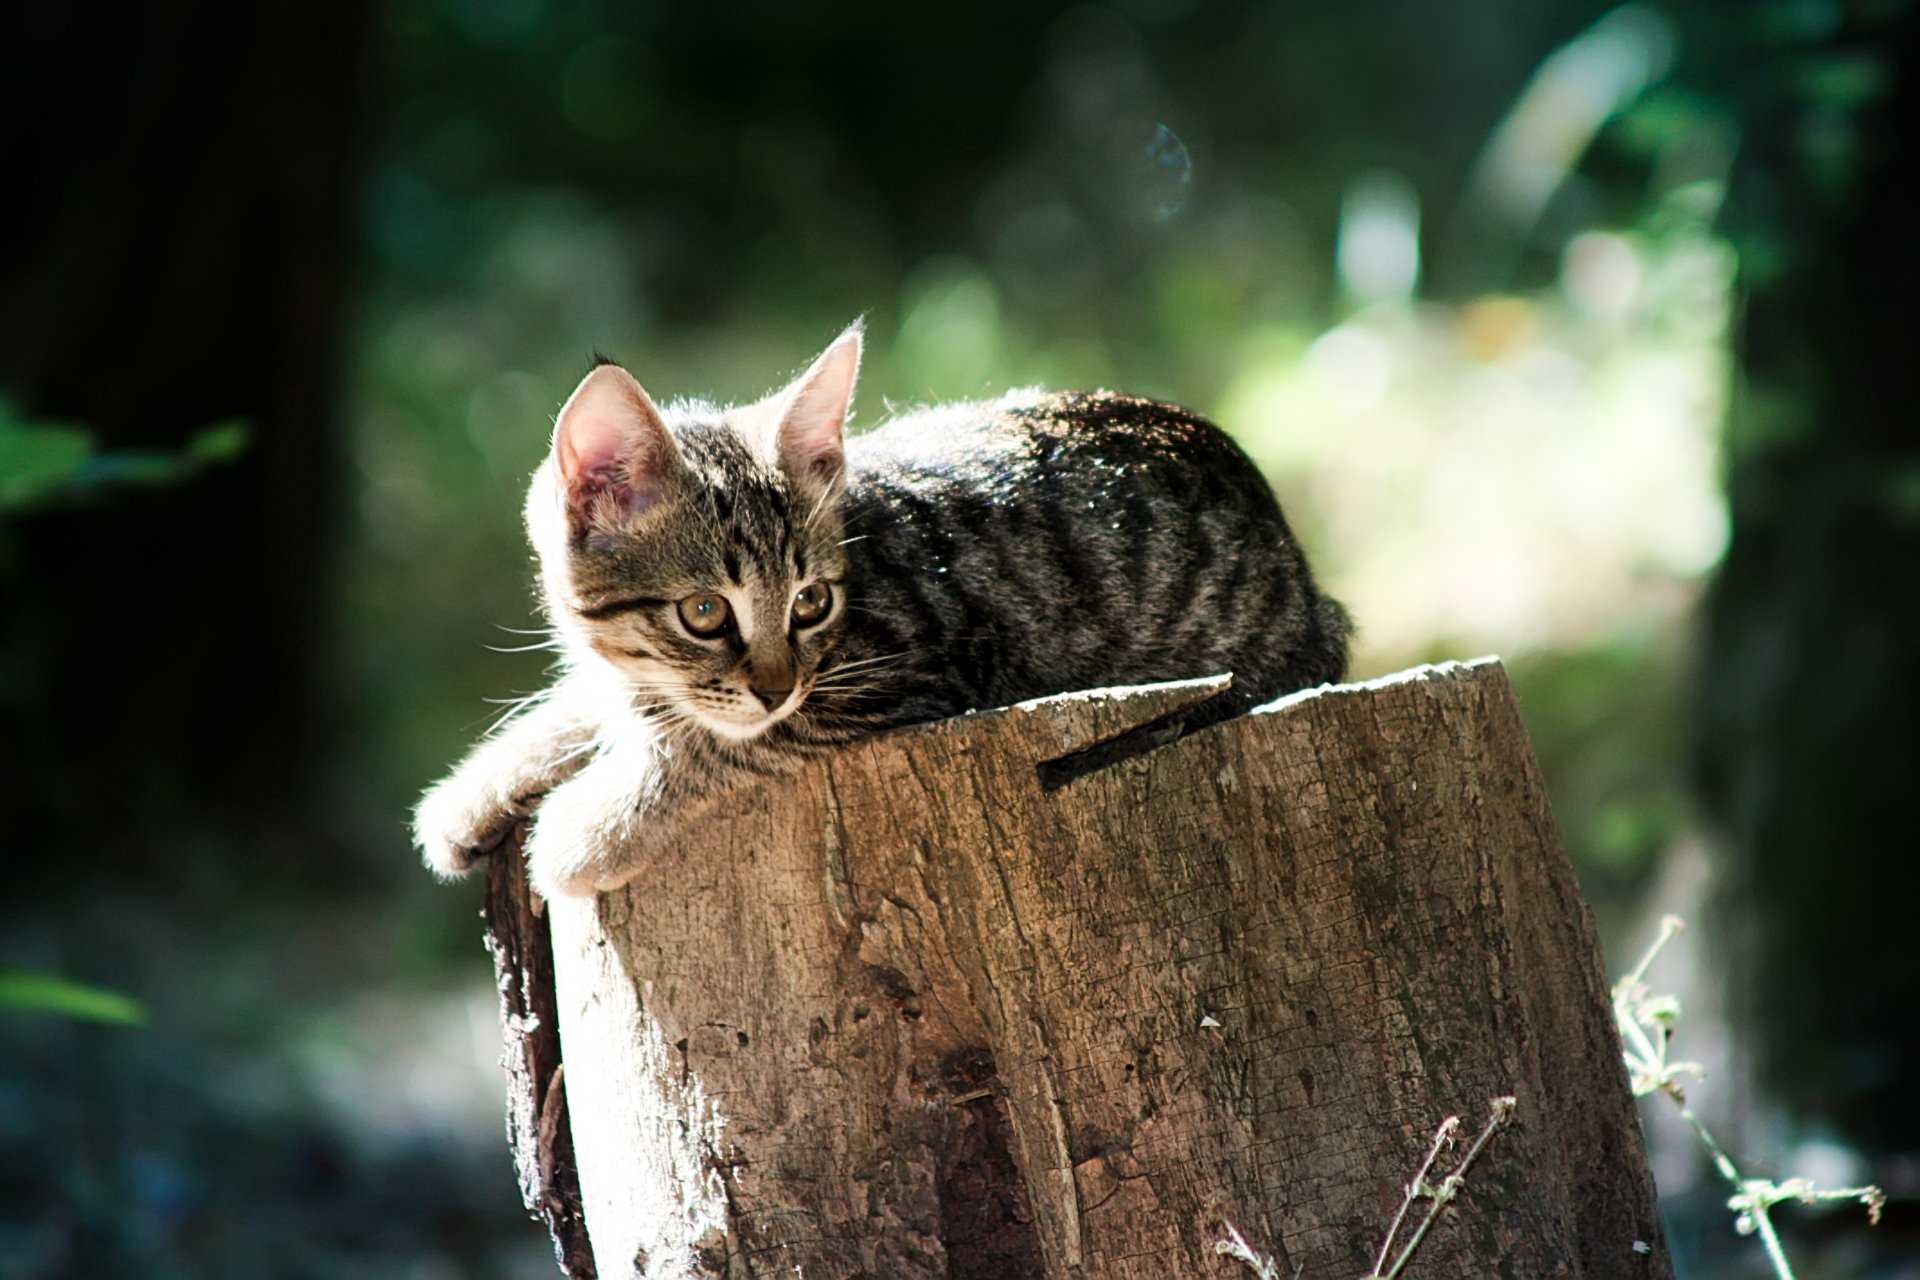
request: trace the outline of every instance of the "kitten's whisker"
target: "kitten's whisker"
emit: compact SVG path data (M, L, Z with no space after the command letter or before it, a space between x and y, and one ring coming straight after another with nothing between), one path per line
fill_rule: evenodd
M908 659L908 654L900 654L891 658L874 662L850 662L845 666L835 666L814 673L814 679L850 679L857 676L893 676L901 664Z
M825 680L816 682L809 692L815 695L824 695L836 700L849 696L863 696L899 688L905 681L899 678L906 673L881 672L872 674L862 673L856 678L850 677L844 680Z
M849 662L844 664L820 668L816 674L822 678L876 670L894 666L910 661L919 655L915 652L905 652Z
M543 741L563 741L578 736L584 736L590 740L592 735L590 730L587 726L575 724L567 724L552 727L541 733L526 735L530 740Z
M490 698L485 701L500 708L486 732L490 734L498 733L507 723L546 701L550 694L551 690L541 690L532 693L511 698L499 699Z
M663 683L629 681L629 710L636 714L649 716L660 722L665 729L686 726L698 726L699 721L678 699L687 692L681 687Z
M856 659L820 668L820 675L837 674L871 667L880 664L903 661L915 655L915 651L908 650Z
M829 695L836 698L852 693L869 693L876 690L899 687L902 681L886 679L883 672L881 676L839 681L824 681L816 683L811 691L814 695Z
M587 739L555 758L554 762L555 766L563 766L597 751L599 744L595 739Z
M834 685L828 689L815 689L816 702L809 703L821 712L830 712L835 708L868 699L897 699L900 692L875 682L868 685Z

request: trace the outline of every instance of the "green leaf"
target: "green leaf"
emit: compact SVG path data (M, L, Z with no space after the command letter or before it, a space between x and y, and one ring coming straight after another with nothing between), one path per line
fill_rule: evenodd
M179 452L141 451L96 452L91 432L78 426L23 418L11 401L0 397L0 515L21 511L107 485L162 485L183 480L210 466L229 462L246 450L250 429L243 419L229 419L198 429Z
M202 463L214 463L231 461L243 453L250 440L248 424L242 419L230 419L212 424L197 431L189 440L185 449L186 454Z
M0 416L0 511L22 509L70 487L92 456L93 446L89 432L71 426L26 424L8 416Z
M143 1025L146 1021L145 1009L139 1002L123 994L48 975L19 971L0 971L0 1011L12 1010L60 1015L81 1020L118 1025Z

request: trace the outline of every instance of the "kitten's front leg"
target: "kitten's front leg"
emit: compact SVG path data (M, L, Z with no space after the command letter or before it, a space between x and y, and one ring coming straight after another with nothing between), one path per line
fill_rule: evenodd
M530 880L542 897L568 896L583 897L621 886L639 872L654 846L677 825L701 814L731 789L736 772L688 741L669 742L652 723L638 721L542 803L526 845Z
M559 690L510 719L472 750L449 776L426 792L414 814L414 840L429 868L444 879L458 877L498 846L515 825L531 811L532 803L578 771L591 749L596 729Z
M658 781L659 760L637 759L632 753L610 752L600 755L546 798L535 820L526 845L529 880L544 899L562 896L586 897L624 881L639 867L636 846L647 815L643 812Z

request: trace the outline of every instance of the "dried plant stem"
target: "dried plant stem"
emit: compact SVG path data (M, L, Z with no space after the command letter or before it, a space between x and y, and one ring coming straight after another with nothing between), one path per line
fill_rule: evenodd
M1409 1210L1426 1185L1426 1177L1441 1153L1451 1142L1458 1130L1460 1123L1459 1116L1448 1116L1437 1129L1433 1141L1422 1163L1406 1186L1403 1200L1382 1242L1370 1275L1378 1277L1387 1263L1387 1256Z
M1450 1173L1437 1186L1427 1182L1427 1176L1441 1152L1449 1145L1459 1128L1459 1116L1450 1116L1437 1128L1434 1140L1419 1169L1407 1185L1403 1201L1383 1241L1373 1268L1363 1280L1395 1280L1412 1257L1438 1216L1457 1195L1464 1182L1465 1174L1498 1129L1510 1121L1517 1106L1517 1098L1503 1095L1491 1101L1491 1112L1483 1128ZM1427 1197L1431 1202L1425 1215L1389 1268L1386 1259L1415 1199Z
M1222 1223L1229 1237L1215 1242L1214 1250L1217 1254L1233 1258L1245 1264L1262 1280L1281 1280L1279 1269L1275 1261L1253 1249L1230 1220Z

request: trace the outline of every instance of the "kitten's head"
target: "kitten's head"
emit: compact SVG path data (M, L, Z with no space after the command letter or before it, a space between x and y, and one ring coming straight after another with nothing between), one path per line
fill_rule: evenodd
M655 404L625 369L603 364L585 378L558 414L550 456L535 475L526 511L549 614L575 663L605 663L647 701L728 739L751 740L800 708L844 624L846 559L839 503L844 471L842 434L862 350L857 323L788 386L753 404L727 409L696 403Z

